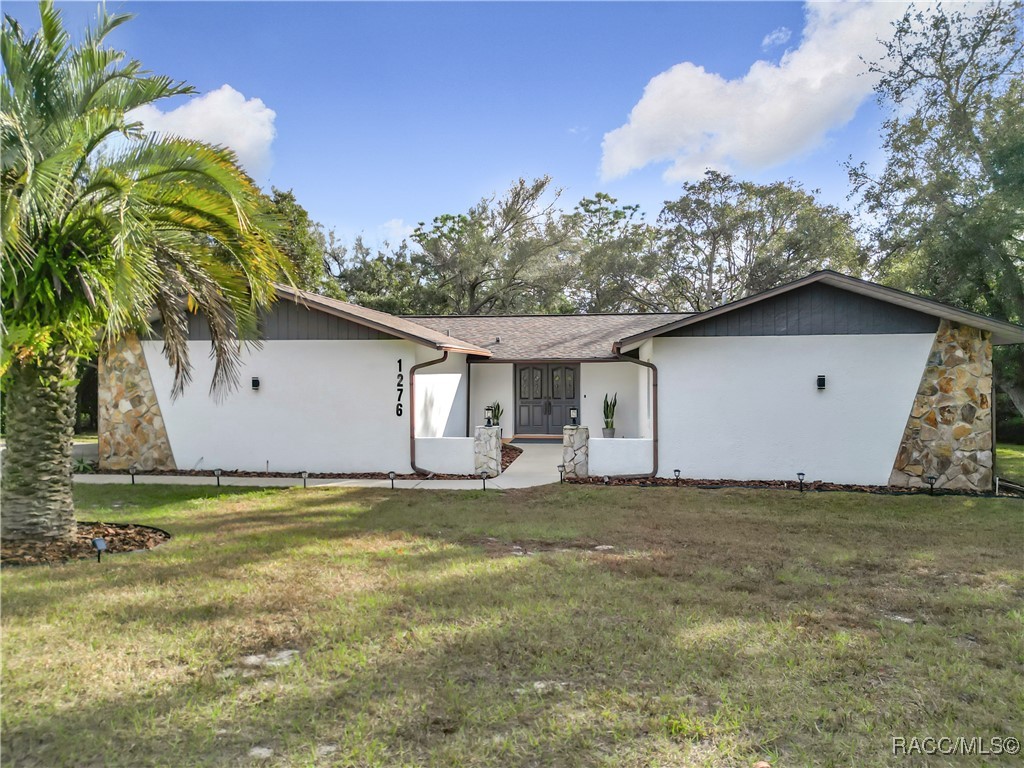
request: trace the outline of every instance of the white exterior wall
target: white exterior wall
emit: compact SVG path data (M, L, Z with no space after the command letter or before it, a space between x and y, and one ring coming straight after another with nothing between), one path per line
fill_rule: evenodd
M261 348L243 352L239 388L219 403L208 394L213 369L209 342L188 342L194 369L193 382L179 399L171 401L172 371L160 353L162 341L146 341L142 344L178 468L265 470L318 472L409 471L408 369L416 362L416 344L399 340L363 341L266 341ZM396 414L398 359L405 375L402 417ZM252 376L260 377L260 391L251 390Z
M430 472L445 474L463 474L470 475L475 474L474 465L474 438L456 437L424 438L417 437L416 442L416 456L418 466Z
M649 439L621 439L617 437L613 439L594 438L592 431L589 443L589 472L591 476L644 474L651 472L653 465L653 441Z
M514 435L515 421L514 364L496 363L492 364L480 363L473 364L470 384L471 392L471 416L470 432L476 427L484 424L484 408L497 400L503 408L502 424L502 438L510 438Z
M675 467L687 478L753 480L796 480L796 472L805 471L807 481L886 485L889 478L933 339L933 334L662 338L654 339L654 360L659 370L659 475L670 478ZM816 390L816 376L827 375L827 389Z
M639 380L635 370L640 367L632 363L582 363L580 367L580 387L581 391L580 412L581 425L589 427L592 436L600 436L604 425L603 412L603 402L605 394L612 395L618 392L618 401L615 418L616 438L636 438L641 436L640 425L640 413L644 403L640 395Z
M448 359L443 363L423 368L416 373L416 437L438 438L443 437L466 437L466 403L468 395L466 354L449 353ZM443 353L423 346L416 346L416 364L440 358Z

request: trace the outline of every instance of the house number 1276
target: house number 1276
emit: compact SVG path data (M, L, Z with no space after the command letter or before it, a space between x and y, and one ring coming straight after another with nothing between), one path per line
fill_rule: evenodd
M397 362L398 368L396 388L397 392L397 399L395 411L397 416L401 417L403 414L402 396L404 391L404 375L402 371L402 360L399 358Z

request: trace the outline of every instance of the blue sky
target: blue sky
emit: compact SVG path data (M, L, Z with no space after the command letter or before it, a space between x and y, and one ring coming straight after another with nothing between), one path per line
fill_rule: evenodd
M310 213L348 242L360 232L373 244L437 215L463 211L482 197L505 190L517 178L551 174L567 209L582 197L604 190L624 203L638 203L652 220L665 200L680 196L680 184L712 166L758 182L790 177L821 191L824 201L845 205L847 185L843 159L877 160L881 117L860 57L878 57L876 38L905 5L767 3L253 3L109 2L108 7L138 16L111 38L150 69L192 83L203 96L168 103L141 116L152 130L175 130L233 146L262 187L291 188ZM79 28L95 16L95 2L60 5L71 28ZM3 10L34 29L35 6L6 2Z

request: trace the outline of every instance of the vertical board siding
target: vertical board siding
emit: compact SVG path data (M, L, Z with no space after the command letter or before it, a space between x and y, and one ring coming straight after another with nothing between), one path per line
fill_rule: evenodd
M827 335L934 333L939 325L937 317L828 285L812 284L661 334L668 337Z
M354 322L312 309L288 300L278 300L269 312L263 314L260 319L261 340L388 340L396 337ZM193 341L211 341L210 328L202 316L189 315L189 339ZM159 335L159 327L154 327L154 333Z

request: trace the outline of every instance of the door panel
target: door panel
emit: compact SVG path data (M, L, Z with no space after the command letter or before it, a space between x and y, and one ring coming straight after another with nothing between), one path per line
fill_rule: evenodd
M517 434L534 434L559 435L563 426L570 423L569 407L579 407L578 384L579 366L560 364L528 364L516 367L516 422L515 429Z

